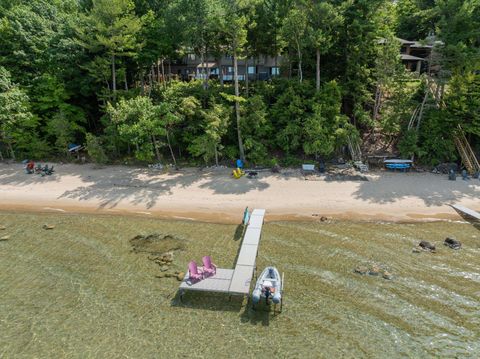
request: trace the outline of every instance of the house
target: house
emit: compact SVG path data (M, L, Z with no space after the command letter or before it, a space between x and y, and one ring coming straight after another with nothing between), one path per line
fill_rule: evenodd
M400 54L401 60L410 71L414 71L420 74L428 71L428 63L430 55L432 51L433 46L431 45L423 44L417 41L411 41L397 38L401 45Z
M233 67L233 57L228 55L223 56L218 60L209 55L202 61L201 57L195 54L188 54L182 58L171 62L171 73L179 78L183 80L203 79L207 76L212 79L219 79L221 76L225 82L233 81L234 72ZM241 59L238 60L238 79L242 81L248 76L248 80L266 80L280 75L280 57L276 58L267 56L261 56L258 58L245 60Z
M402 62L408 70L419 73L429 72L429 64L433 47L432 45L422 43L422 42L412 40L412 41L399 38L396 38L400 45L400 57ZM378 44L384 44L386 40L382 38L378 40Z

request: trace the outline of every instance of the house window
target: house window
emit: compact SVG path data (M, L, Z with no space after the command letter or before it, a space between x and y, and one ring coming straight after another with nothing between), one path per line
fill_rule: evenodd
M278 67L272 67L271 70L271 75L279 75L280 73L280 68Z
M219 72L218 68L212 68L211 70L211 74L214 75L218 75L219 73Z
M188 59L194 61L196 58L195 54L188 54Z
M253 66L249 66L248 69L248 74L255 74L255 67Z
M227 68L227 73L233 73L233 67L229 66Z

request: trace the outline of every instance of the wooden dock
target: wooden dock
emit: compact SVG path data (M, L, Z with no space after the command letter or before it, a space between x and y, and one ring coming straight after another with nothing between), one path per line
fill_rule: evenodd
M242 242L236 265L234 269L227 269L217 268L217 273L211 277L205 278L197 282L191 282L188 275L188 270L187 268L186 275L179 288L181 296L185 290L196 291L217 292L226 293L232 295L249 295L251 283L256 269L256 261L261 234L265 213L265 209L254 209L249 219L249 223Z
M455 209L458 212L462 214L477 220L480 220L480 213L476 211L460 205L452 205L451 207Z

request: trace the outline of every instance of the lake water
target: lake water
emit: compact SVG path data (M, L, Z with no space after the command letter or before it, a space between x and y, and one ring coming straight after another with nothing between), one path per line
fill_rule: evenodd
M201 262L202 255L211 255L218 266L232 269L240 245L241 226L160 220L134 217L53 214L0 213L1 237L10 236L0 244L0 357L137 357L141 358L178 357L243 358L248 357L291 358L480 358L480 232L473 224L449 222L406 224L338 222L278 222L265 224L259 251L258 270L272 264L285 274L284 311L276 316L264 306L253 312L243 299L211 294L187 293L183 303L178 300L176 278L157 278L162 273L184 270L191 258ZM160 238L168 237L154 250L174 250L174 260L167 272L162 272L152 253L134 251L130 239L139 235L158 234ZM368 266L377 265L393 274L393 279L353 273L354 268L361 265ZM437 245L437 253L412 253L420 240L427 240ZM462 242L462 249L456 251L443 246L443 239L451 235ZM43 224L55 225L53 230L42 229Z

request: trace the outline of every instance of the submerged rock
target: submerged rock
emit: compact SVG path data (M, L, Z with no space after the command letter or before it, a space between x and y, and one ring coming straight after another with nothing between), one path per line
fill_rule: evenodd
M461 242L453 238L447 237L444 242L444 245L456 250L460 249L461 247Z
M155 276L158 278L165 278L166 277L166 273L161 273Z
M369 271L367 267L363 266L359 266L355 268L354 271L356 273L363 275L367 274L368 270Z
M56 226L52 225L45 224L41 227L46 230L51 230L55 228L55 227Z
M421 252L418 248L414 247L412 250L413 253L420 253Z
M380 273L380 269L377 265L373 265L369 270L369 275L373 275L375 276L379 274Z
M166 272L169 268L169 267L165 265L160 268L160 269L162 272Z
M0 238L0 241L6 241L10 239L10 236L8 235L6 236L4 236Z
M384 271L382 276L384 279L391 280L393 279L393 275L389 272L388 271Z
M183 272L181 272L177 274L177 279L178 281L182 281L184 279L185 275L185 273Z
M323 215L320 219L320 221L324 222L328 220L328 218L324 216Z
M0 230L6 230L6 227L4 226L0 226Z
M172 252L169 252L162 254L160 258L162 261L167 262L173 262L173 254Z
M434 252L436 248L435 245L434 245L427 241L421 241L419 244L420 247L425 250L429 251Z

